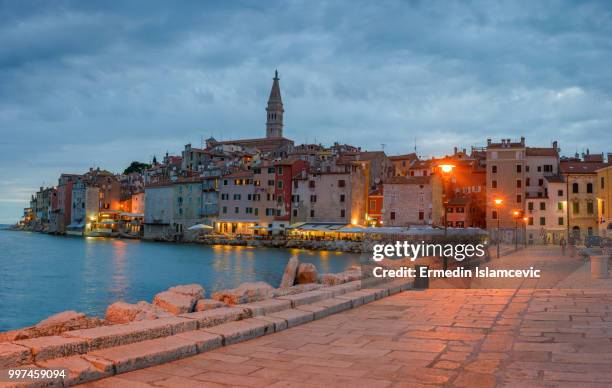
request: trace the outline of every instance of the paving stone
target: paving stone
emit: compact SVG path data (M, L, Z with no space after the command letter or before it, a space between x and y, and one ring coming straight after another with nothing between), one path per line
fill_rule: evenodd
M50 369L67 369L68 372L66 377L62 379L64 386L70 386L92 381L111 376L114 374L113 363L107 360L97 359L93 363L85 356L77 355L68 357L38 362L37 365L43 368Z
M177 338L185 339L194 342L198 353L201 353L218 348L222 346L222 337L219 335L212 334L203 330L196 330L182 333L176 335Z
M320 319L327 316L346 310L350 309L352 306L352 302L346 299L332 298L297 307L298 310L309 311L314 313L314 319Z
M197 329L197 322L193 320L176 317L134 322L132 323L98 327L94 328L64 332L62 336L70 338L79 338L87 340L88 345L90 350L100 349L123 345L169 336L183 332Z
M277 297L277 299L290 301L293 308L307 304L309 304L326 299L332 297L332 293L324 290L316 290L293 295L289 295Z
M0 369L5 368L9 368L27 364L32 362L32 355L30 349L26 347L7 342L0 342Z
M77 354L82 354L88 352L88 344L86 340L75 338L69 338L58 336L48 336L30 339L15 341L16 344L24 346L31 350L35 362L47 360L55 358L71 356Z
M248 340L274 332L274 323L264 321L251 318L249 319L227 323L205 329L208 332L220 335L223 337L223 344L224 346Z
M287 327L289 328L309 322L314 320L314 313L306 311L297 310L296 308L291 310L285 310L270 314L269 315L270 317L283 319L287 321Z
M278 332L287 329L288 325L286 320L281 318L278 318L270 316L259 316L252 319L255 319L274 324L274 332Z
M332 296L335 297L351 292L361 289L361 280L356 280L358 281L354 281L338 285L324 288L324 290L332 293Z
M111 361L117 373L121 373L152 366L197 354L197 348L196 341L190 340L176 336L171 336L120 346L99 350L90 353L88 354Z
M222 324L233 321L249 318L251 317L251 311L247 309L239 307L223 307L215 309L179 315L182 318L187 318L196 322L198 328L206 328Z
M246 308L252 311L252 316L256 316L265 315L275 312L284 310L292 308L290 300L274 299L269 299L267 300L249 303L247 304L237 305L235 307Z

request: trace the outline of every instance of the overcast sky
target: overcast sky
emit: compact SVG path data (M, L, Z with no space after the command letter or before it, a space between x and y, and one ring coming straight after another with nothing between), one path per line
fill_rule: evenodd
M149 1L116 2L0 1L0 223L16 222L31 193L41 185L55 185L60 172L82 173L91 165L119 172L133 160L147 161L166 152L179 153L185 143L200 144L202 138L212 135L218 139L265 136L265 107L275 68L279 69L285 112L285 135L297 142L345 142L370 150L385 148L388 154L412 152L415 144L421 156L451 153L453 146L483 145L488 137L527 137L528 145L545 146L557 138L564 153L612 151L612 7L609 2L457 2L439 1L227 2Z

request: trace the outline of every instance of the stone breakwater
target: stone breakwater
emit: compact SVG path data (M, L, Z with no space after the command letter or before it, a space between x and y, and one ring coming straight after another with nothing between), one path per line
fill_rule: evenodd
M104 319L90 318L81 313L71 312L60 313L32 327L2 334L0 345L0 370L8 368L67 368L70 374L64 379L23 383L30 386L69 386L186 357L288 328L352 308L409 288L411 284L405 280L382 284L377 279L363 278L360 268L353 268L341 273L316 275L316 269L292 259L285 269L281 286L275 288L264 282L244 283L236 288L218 291L206 298L206 292L200 285L192 284L173 287L156 295L151 302L128 303L121 301L109 305Z

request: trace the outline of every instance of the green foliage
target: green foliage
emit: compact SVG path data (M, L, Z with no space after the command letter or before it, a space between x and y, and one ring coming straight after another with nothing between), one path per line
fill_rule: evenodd
M131 166L127 167L124 171L124 174L137 173L141 173L146 169L151 167L151 165L146 163L142 163L137 161L133 161L130 165Z

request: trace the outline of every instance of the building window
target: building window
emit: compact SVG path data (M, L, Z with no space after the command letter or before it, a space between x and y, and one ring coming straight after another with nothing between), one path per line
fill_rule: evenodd
M297 217L298 214L297 209L293 209L292 211L292 215L293 217Z
M497 165L492 165L491 169L492 171L492 173L497 173Z
M540 226L542 226L546 225L546 221L545 217L540 217Z
M558 202L558 210L562 211L563 209L563 204L562 202Z
M540 202L540 210L544 211L545 209L546 211L546 203L544 202Z
M578 202L574 202L573 205L573 214L579 214L579 204Z
M541 166L537 166L537 172L541 172L542 171L542 167Z
M525 171L528 172L530 171L530 167L528 166L529 165L525 166Z
M376 210L376 202L375 200L371 200L370 199L369 204L370 211L372 211Z
M523 202L522 201L522 196L521 194L517 194L516 198L516 202L519 203Z
M528 221L528 225L529 225L533 226L534 225L534 221L533 217L529 217Z
M594 203L590 201L588 202L587 203L587 214L592 215L594 212Z
M345 180L339 180L338 183L338 187L342 188L345 187L346 183L345 184Z
M424 213L423 211L419 211L419 220L424 220Z
M222 210L223 214L226 214L227 212L227 207L225 206L223 206Z
M257 216L258 216L259 210L258 208L254 208L254 215Z
M310 182L309 180L309 188L315 188L315 181L311 180Z
M522 171L522 165L518 164L516 166L516 171L517 173L521 173Z
M342 194L340 196L340 202L345 202L345 196L346 195Z
M396 218L396 213L392 211L391 213L390 211L390 218L391 220L395 220Z
M579 191L579 187L578 183L573 183L572 185L572 189L573 193L578 193Z
M340 217L343 218L345 217L345 209L341 209L340 212Z
M526 186L530 186L530 178L526 178Z
M311 203L315 203L317 200L317 196L315 195L311 195L310 197L310 201Z
M563 190L558 190L558 196L561 197L562 197L564 193Z
M235 214L238 214L239 212L239 207L235 207Z
M600 188L603 189L605 188L605 181L604 177L600 177Z
M543 186L544 182L544 181L543 179L539 179L538 181L538 185L541 186Z
M496 189L497 187L497 182L498 181L494 180L492 181L492 185L491 185L493 189Z
M517 180L516 182L516 186L517 188L521 188L522 186L522 180Z
M494 219L494 220L498 218L498 214L496 210L493 210L492 213L492 219Z
M551 173L553 170L553 166L551 165L544 165L544 172L546 172Z
M586 188L586 192L589 193L593 193L593 184L591 183L587 183Z
M280 181L280 179L277 183L277 187L278 189L282 189L283 187L283 181Z
M283 168L284 167L280 166L278 168L277 166L277 171L278 175L283 175Z
M223 185L226 186L228 185L228 180L226 179L223 180Z
M268 169L268 173L270 174L275 172L275 168L273 167L269 167Z
M311 209L310 211L310 215L311 219L313 217L315 217L315 213L314 209Z
M564 219L563 217L559 217L558 220L558 225L562 226L563 224L564 226Z
M268 180L268 186L274 186L274 180Z

